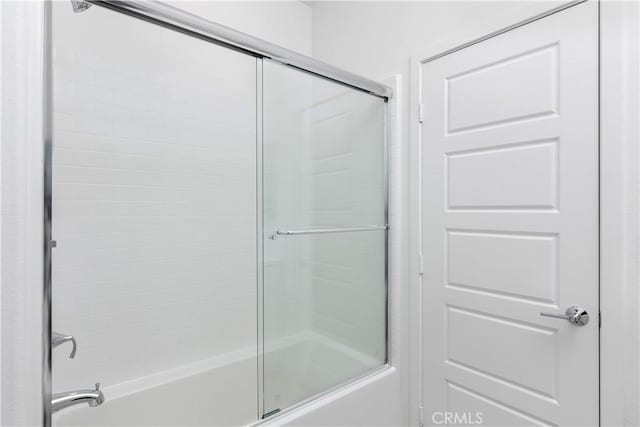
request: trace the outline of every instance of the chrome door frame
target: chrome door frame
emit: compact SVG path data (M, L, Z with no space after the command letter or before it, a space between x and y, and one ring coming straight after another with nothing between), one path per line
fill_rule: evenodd
M52 15L53 11L52 0L44 1L43 44L43 132L44 168L43 185L43 304L42 329L42 405L43 427L51 427L52 369L51 345L52 321L52 249L55 245L52 238L52 170L53 130L53 50Z

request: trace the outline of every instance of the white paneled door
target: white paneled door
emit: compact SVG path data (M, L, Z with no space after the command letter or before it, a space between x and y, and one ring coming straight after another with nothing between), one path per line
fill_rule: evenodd
M598 59L597 4L587 1L421 65L421 101L425 109L422 130L422 253L424 261L422 281L423 420L425 424L544 425L598 425ZM544 316L540 313L563 314L571 306L581 306L591 317L586 325L577 325L566 319ZM585 322L585 316L573 320Z

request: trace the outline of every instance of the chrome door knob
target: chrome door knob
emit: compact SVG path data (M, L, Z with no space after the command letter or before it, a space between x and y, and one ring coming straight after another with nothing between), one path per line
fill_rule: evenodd
M577 326L583 326L589 323L590 316L586 310L578 306L571 306L566 310L565 314L551 313L547 313L541 312L540 314L541 316L558 318L567 320L571 323Z

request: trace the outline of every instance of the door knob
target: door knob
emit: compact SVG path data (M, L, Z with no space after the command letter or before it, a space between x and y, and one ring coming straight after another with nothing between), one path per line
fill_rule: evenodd
M568 320L571 323L577 326L583 326L589 323L589 316L588 312L584 309L578 306L570 306L564 314L552 313L547 313L541 312L540 314L541 316L550 317Z

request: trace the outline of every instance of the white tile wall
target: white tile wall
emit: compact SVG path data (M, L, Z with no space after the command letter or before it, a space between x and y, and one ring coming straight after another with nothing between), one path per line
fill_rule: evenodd
M302 115L311 98L311 79L308 74L294 71L277 64L266 61L264 65L263 129L263 169L264 254L265 258L264 275L264 339L267 346L273 341L308 330L310 326L309 272L305 268L305 263L308 258L308 245L304 240L280 238L273 241L269 237L279 229L304 227L307 222L303 208L309 196L309 180L300 159L306 158L308 149L306 121Z
M79 350L75 360L66 359L66 348L54 350L54 391L85 388L98 381L109 386L242 348L256 346L256 59L99 8L74 16L67 3L55 3L54 26L55 129L54 142L54 237L58 243L53 255L54 330L75 335ZM256 393L256 375L246 375L247 393Z
M385 224L384 211L385 196L384 171L384 103L381 99L324 81L316 81L314 101L307 111L309 126L309 144L313 154L307 162L311 176L309 215L314 226L335 227L354 227ZM385 332L384 231L319 236L312 240L311 263L312 284L311 290L313 330L382 362L385 356Z

